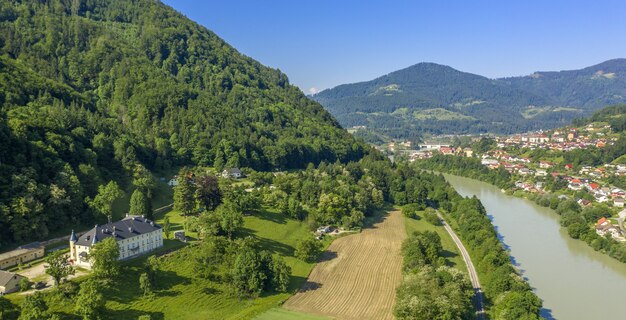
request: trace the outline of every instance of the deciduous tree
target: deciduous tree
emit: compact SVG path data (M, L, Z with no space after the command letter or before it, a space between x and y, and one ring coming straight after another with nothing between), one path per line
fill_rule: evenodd
M49 265L44 271L53 278L56 286L60 284L62 280L75 273L74 267L68 263L67 256L63 252L59 251L54 251L46 256L45 262Z

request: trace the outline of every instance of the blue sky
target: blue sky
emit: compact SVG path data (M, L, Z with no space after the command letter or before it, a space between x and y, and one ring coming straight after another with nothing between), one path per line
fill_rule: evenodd
M626 57L626 1L532 0L399 1L331 0L306 1L288 0L239 0L216 1L164 0L164 2L217 34L243 53L271 67L278 68L287 74L291 82L307 93L343 84L369 80L393 71L421 62L433 62L452 66L457 69L490 77L525 75L537 71L550 71L582 68L613 58Z

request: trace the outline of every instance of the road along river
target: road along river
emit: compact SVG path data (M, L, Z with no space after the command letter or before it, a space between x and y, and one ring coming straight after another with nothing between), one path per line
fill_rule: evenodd
M626 265L593 250L584 242L570 238L565 229L560 228L558 220L559 216L552 210L541 207L527 200L503 194L497 187L475 180L456 176L444 175L462 196L477 196L483 204L503 242L509 249L513 260L539 296L544 302L543 316L549 319L575 320L580 319L626 319L626 311L623 307L626 303Z

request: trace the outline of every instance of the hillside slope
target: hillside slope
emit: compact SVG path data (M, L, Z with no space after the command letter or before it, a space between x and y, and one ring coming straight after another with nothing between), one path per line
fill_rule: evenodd
M97 186L113 179L127 187L133 171L140 166L159 171L190 164L224 167L237 166L265 169L305 167L309 162L354 160L360 158L369 151L367 146L354 140L320 105L306 98L280 71L268 68L239 53L213 33L157 1L146 0L78 1L0 1L0 136L3 142L0 150L0 244L42 237L63 226L92 221L93 217L84 204L84 198L95 194Z
M421 63L389 74L370 81L343 85L319 93L312 97L333 113L344 126L366 126L375 131L397 138L409 138L424 132L439 134L446 133L477 133L486 132L509 133L562 126L574 119L606 105L626 102L626 59L618 59L580 70L555 72L539 72L527 77L492 79L456 70L450 67L431 63Z

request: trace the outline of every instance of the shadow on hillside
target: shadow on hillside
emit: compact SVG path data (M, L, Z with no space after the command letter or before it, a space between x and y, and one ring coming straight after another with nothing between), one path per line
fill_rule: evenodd
M238 238L252 237L258 242L258 246L264 250L268 250L274 253L278 253L285 256L293 256L295 249L292 247L283 243L270 239L256 236L256 231L248 228L242 228L236 232Z
M265 210L263 210L259 212L252 215L261 219L273 222L279 224L285 224L287 220L286 216L283 214L270 212Z
M124 278L114 282L106 289L107 291L106 295L110 300L122 303L127 303L132 300L142 299L143 298L141 290L139 289L138 272L137 270L132 270ZM180 294L180 292L176 290L170 290L177 285L188 285L192 282L190 279L179 275L172 271L159 270L156 280L155 294L158 296L176 296Z
M329 261L338 257L337 252L328 250L327 250L323 252L322 253L317 262L322 262Z
M389 211L391 211L395 210L392 206L388 205L385 205L384 207L378 210L377 210L370 216L365 217L365 218L363 222L363 229L374 229L378 227L374 226L379 223L384 221L388 216L389 215Z

